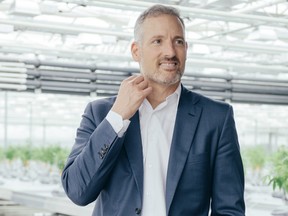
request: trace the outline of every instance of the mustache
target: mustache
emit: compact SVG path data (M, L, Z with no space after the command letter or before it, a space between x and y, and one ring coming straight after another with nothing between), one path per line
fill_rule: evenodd
M171 57L173 58L166 57L162 57L164 58L160 59L160 62L165 61L174 61L178 63L179 61L179 59L175 56Z

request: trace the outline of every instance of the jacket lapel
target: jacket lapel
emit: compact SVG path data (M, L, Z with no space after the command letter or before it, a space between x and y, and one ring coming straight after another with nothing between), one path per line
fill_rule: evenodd
M166 203L167 213L168 213L172 202L175 191L183 170L190 148L193 138L195 134L198 123L201 115L202 109L201 107L196 105L197 101L197 95L190 92L186 88L182 87L181 97L180 97L176 119L172 141L171 146L169 160L167 176L166 189Z
M141 200L142 202L143 188L143 160L142 145L140 129L139 118L139 114L137 111L136 114L129 120L131 121L126 133L124 144L125 148L132 171L136 182L136 184L140 193Z

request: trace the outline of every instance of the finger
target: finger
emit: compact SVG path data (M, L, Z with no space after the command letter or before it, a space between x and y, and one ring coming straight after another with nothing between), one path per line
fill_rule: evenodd
M150 94L152 93L152 87L148 87L144 89L143 92L142 92L145 98Z
M129 81L133 80L139 75L134 75L130 76L127 78L123 80Z
M130 80L134 83L132 84L136 84L136 85L140 83L144 80L144 77L142 75L138 75L132 80Z
M144 79L145 80L143 80L137 85L138 87L138 89L142 90L148 87L148 81Z

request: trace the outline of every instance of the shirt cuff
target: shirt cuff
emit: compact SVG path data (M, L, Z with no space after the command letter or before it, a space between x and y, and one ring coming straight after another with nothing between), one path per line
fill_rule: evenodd
M130 123L130 120L124 120L123 121L122 116L115 112L110 110L107 115L106 118L107 120L110 124L116 133L117 133L118 137L122 137L126 131Z

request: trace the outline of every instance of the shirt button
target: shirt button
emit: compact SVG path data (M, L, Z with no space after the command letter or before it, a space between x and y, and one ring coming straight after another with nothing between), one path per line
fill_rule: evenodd
M135 213L139 215L141 213L141 209L140 208L136 208L135 211Z

